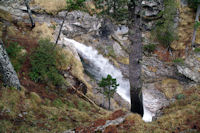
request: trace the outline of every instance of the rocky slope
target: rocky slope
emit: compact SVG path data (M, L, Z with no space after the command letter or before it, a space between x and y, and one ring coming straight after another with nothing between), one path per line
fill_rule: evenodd
M24 129L33 125L36 127L30 128L30 132L35 130L39 132L45 131L60 132L69 129L75 128L84 123L83 127L75 129L80 132L91 132L101 130L108 132L113 128L113 132L125 132L134 130L137 132L141 131L148 132L150 129L158 132L185 131L187 126L195 130L199 130L198 124L199 108L199 99L191 93L199 93L199 88L195 86L200 83L200 64L199 53L195 53L189 48L191 36L193 31L194 17L194 12L184 4L182 0L177 0L178 6L177 17L174 24L177 28L179 39L171 44L172 51L170 52L161 45L157 45L155 51L151 53L145 52L142 63L144 87L144 96L152 96L145 101L147 107L149 111L158 115L167 114L153 123L145 124L139 116L120 111L119 115L114 118L104 118L103 122L99 119L90 126L91 130L84 127L89 125L93 121L104 115L106 111L94 108L92 103L88 104L88 100L84 101L82 95L75 95L73 89L68 88L70 92L54 92L52 88L47 91L43 89L47 86L40 84L36 84L28 78L28 73L30 65L27 60L23 65L22 70L18 73L22 84L26 89L21 93L2 90L1 93L2 97L5 92L10 98L11 92L26 100L22 104L19 97L16 107L21 104L26 111L19 109L15 112L9 111L12 100L6 105L2 102L3 109L1 109L1 125L5 126L9 129L18 129L17 124L22 124ZM82 62L87 63L87 59L83 59L72 44L65 41L64 37L70 38L91 47L95 49L112 63L116 68L120 69L126 79L129 77L128 66L129 62L128 58L129 50L128 27L122 23L118 23L108 18L104 18L88 11L89 13L81 11L73 11L69 12L66 18L58 44L68 51L66 58L72 58L69 67L61 73L70 84L81 91L87 90L86 96L102 107L107 108L108 104L103 99L102 95L96 93L97 82L94 79L83 72L85 67ZM66 6L65 0L45 0L32 0L30 5L36 25L34 29L30 29L30 21L23 1L7 0L0 0L0 37L5 41L15 41L24 46L27 53L31 53L31 50L37 47L37 40L44 38L48 38L54 42L57 36L60 25L67 11L64 10ZM143 4L145 12L143 18L143 34L144 46L153 43L158 44L158 41L152 39L150 30L154 27L159 17L158 17L163 8L163 0L155 0L151 1L145 0ZM112 100L112 110L123 108L129 108L127 102L122 99L118 94ZM163 107L167 106L176 99L182 93L186 99L182 98L163 111ZM187 120L190 116L186 108L195 109L191 116L194 121L194 123ZM86 6L95 10L93 2L89 1ZM172 62L178 58L184 58L183 62ZM170 127L169 125L175 118L178 120ZM29 124L19 123L25 119ZM42 117L37 121L36 117L33 120L31 116L38 117ZM177 116L186 115L184 120ZM195 100L194 104L190 105L191 99ZM178 108L180 110L174 113L170 113ZM180 124L185 124L186 126L177 127ZM53 118L58 125L53 126L54 123ZM35 103L39 104L39 107L35 107ZM64 114L68 118L61 118ZM49 124L45 122L52 119ZM184 99L188 103L184 105ZM36 113L39 109L41 114ZM166 121L167 117L172 118ZM190 52L185 52L187 48ZM6 100L3 96L1 100ZM62 100L57 101L57 97ZM87 117L91 121L86 121ZM63 93L63 97L59 95ZM197 36L197 43L199 41ZM71 98L70 94L73 94Z

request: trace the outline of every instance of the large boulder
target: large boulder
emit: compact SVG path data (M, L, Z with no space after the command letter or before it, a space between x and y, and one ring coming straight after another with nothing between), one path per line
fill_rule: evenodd
M200 53L193 53L188 56L186 58L184 62L184 64L181 64L177 65L178 72L184 75L188 78L198 83L200 83Z

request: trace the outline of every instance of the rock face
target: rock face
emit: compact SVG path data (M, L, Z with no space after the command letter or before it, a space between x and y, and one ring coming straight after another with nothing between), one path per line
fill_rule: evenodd
M185 60L183 65L177 65L178 72L184 75L190 79L198 83L200 83L200 53L193 53L189 55Z
M17 75L10 61L7 53L3 45L3 43L1 39L0 42L0 72L3 78L3 83L4 81L5 85L12 87L17 87L15 88L20 89L21 86Z
M143 25L145 26L143 26L145 30L151 30L155 24L155 21L153 21L159 19L160 15L159 17L159 13L163 10L163 0L150 0L152 1L147 0L143 0L142 2L143 10L144 10L143 17L143 22L144 20Z

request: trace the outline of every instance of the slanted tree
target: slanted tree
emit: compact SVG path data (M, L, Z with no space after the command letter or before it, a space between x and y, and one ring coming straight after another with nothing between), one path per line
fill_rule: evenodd
M140 17L141 9L141 4L142 0L130 0L129 7L130 22L129 27L129 38L131 42L131 48L129 58L130 63L129 64L129 74L130 88L131 106L131 112L140 114L142 117L144 113L143 106L142 86L141 73L141 69L142 51L142 39L141 20L141 15Z
M119 84L117 84L117 82L115 78L111 78L113 77L111 75L107 75L107 76L106 78L102 78L98 85L100 85L98 86L103 88L104 89L97 88L98 92L102 94L108 99L109 105L109 111L110 109L111 101L111 97L112 99L117 90L117 86L118 88Z
M0 40L0 73L2 77L2 79L5 85L10 87L14 87L18 89L18 90L22 89L19 87L21 87L18 77L10 61L7 53L3 45L3 43L1 39Z
M29 15L30 20L32 25L31 28L34 28L35 26L35 22L32 16L32 14L29 4L29 0L24 0L24 2L27 8L27 11Z
M199 26L197 26L199 23L200 9L200 0L192 0L194 1L188 0L191 1L190 4L196 7L197 6L196 16L195 19L195 23L193 35L192 40L192 47L195 47L195 43L197 28Z

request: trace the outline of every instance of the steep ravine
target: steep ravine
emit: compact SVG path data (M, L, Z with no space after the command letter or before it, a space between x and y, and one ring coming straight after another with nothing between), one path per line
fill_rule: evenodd
M110 63L108 59L104 58L102 55L98 54L97 50L93 49L93 48L80 43L72 39L64 38L66 42L72 45L77 49L79 54L87 63L85 66L86 71L87 71L95 77L97 81L101 79L102 77L106 77L108 74L112 75L112 77L116 78L118 83L119 83L119 88L118 86L117 92L120 96L130 103L130 96L129 91L130 93L130 87L129 80L124 78L120 70L115 67ZM162 93L161 94L158 90L152 89L144 89L143 93L144 99L144 108L145 110L143 120L148 122L151 121L152 121L152 117L155 116L156 112L165 105L169 104L168 103L168 102L165 98Z

